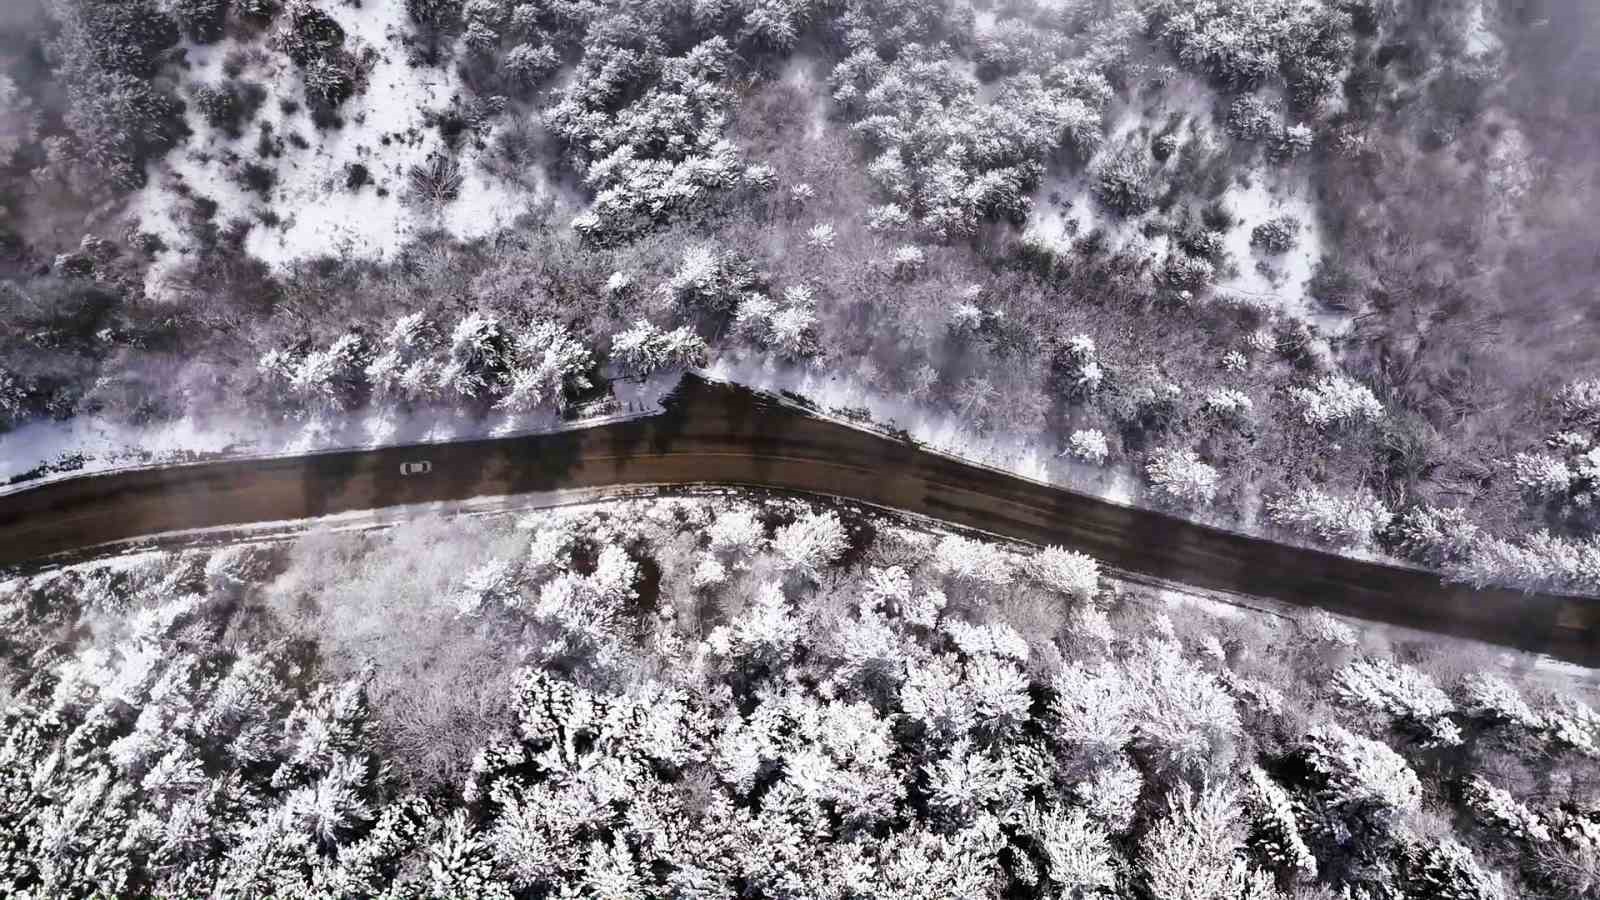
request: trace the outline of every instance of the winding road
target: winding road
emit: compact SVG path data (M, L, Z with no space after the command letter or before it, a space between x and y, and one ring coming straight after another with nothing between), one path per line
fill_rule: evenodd
M834 496L915 513L1037 544L1062 544L1090 554L1115 569L1205 588L1324 608L1332 612L1539 652L1587 666L1600 665L1600 599L1445 585L1436 573L1288 546L1110 502L953 459L879 434L820 419L761 394L688 376L658 415L552 434L167 466L68 478L0 494L0 566L17 567L55 555L168 532L290 520L399 505L579 488L703 485L751 486ZM402 466L424 460L429 471L403 474Z

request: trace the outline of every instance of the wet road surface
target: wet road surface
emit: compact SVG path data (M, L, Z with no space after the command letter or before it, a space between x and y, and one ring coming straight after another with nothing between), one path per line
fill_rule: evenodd
M1600 665L1600 600L1445 584L1433 573L1289 546L1188 522L1153 510L1129 508L918 449L914 445L811 416L750 391L688 377L660 415L559 433L428 445L321 453L292 458L211 462L70 478L0 495L0 566L13 566L113 542L177 531L289 520L398 505L557 490L632 485L730 485L819 493L903 510L1038 544L1057 543L1089 553L1110 567L1204 588L1246 594L1383 622L1539 652L1588 666ZM402 466L426 460L429 471L403 475Z

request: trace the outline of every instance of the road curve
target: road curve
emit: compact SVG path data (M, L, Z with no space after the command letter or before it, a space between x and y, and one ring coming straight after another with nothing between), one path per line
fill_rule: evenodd
M744 389L687 377L659 415L561 433L416 446L319 453L299 457L209 462L68 478L0 495L0 566L17 566L53 555L166 532L296 519L397 505L574 488L709 484L759 487L831 495L916 513L1038 544L1055 543L1079 549L1118 569L1211 589L1235 592L1534 651L1591 667L1600 665L1600 600L1445 584L1433 573L1283 545L1189 522L1152 510L1129 508L921 450L913 445L817 418ZM402 463L423 459L432 463L429 474L402 475Z

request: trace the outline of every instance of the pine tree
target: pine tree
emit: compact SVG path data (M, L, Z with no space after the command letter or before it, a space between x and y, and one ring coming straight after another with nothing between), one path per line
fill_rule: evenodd
M1084 805L1087 811L1111 833L1120 834L1127 832L1134 822L1138 800L1145 780L1124 753L1120 754L1095 769L1089 780L1078 782L1073 788L1073 792Z
M1162 449L1154 452L1146 466L1146 473L1158 498L1166 502L1182 506L1209 506L1215 498L1218 485L1219 475L1215 468L1205 463L1191 450Z
M1173 641L1148 639L1126 667L1125 683L1129 692L1129 716L1133 725L1135 745L1161 767L1182 770L1199 768L1211 761L1213 753L1241 732L1241 724L1233 700L1216 677L1182 655L1181 648Z
M817 578L824 569L836 561L848 548L848 538L837 514L831 510L824 513L807 513L791 524L778 529L772 540L773 550L788 567L812 578Z
M1133 737L1132 690L1119 669L1107 662L1092 670L1073 662L1056 675L1051 684L1053 697L1051 705L1054 737L1063 744L1082 747L1098 753L1114 753L1127 746Z
M1050 545L1027 560L1026 566L1031 576L1045 586L1070 598L1081 601L1091 600L1099 590L1099 564L1089 555Z
M1354 661L1335 674L1330 689L1334 697L1341 703L1374 711L1391 717L1403 726L1420 732L1429 746L1455 746L1461 743L1460 729L1450 718L1456 709L1447 695L1437 687L1429 676L1412 668L1374 659Z
M1012 562L1001 549L985 542L956 535L947 535L940 540L935 549L934 564L939 572L957 581L972 585L1002 586L1012 582L1014 569Z
M671 331L665 331L641 319L628 329L614 336L611 353L612 359L628 373L641 376L666 368L704 366L708 355L707 345L687 325Z
M441 833L426 849L426 893L433 897L471 897L489 900L512 900L514 894L496 872L492 847L469 824L465 810L458 810L444 821Z
M1290 391L1290 398L1304 423L1322 429L1334 430L1350 428L1379 421L1384 416L1384 408L1369 388L1341 375L1329 375L1316 380L1308 386L1295 388Z
M1538 729L1541 719L1523 698L1517 688L1499 676L1491 673L1476 672L1467 676L1461 684L1462 706L1466 714L1494 724L1510 725L1530 730Z
M1022 813L1021 831L1035 843L1045 860L1048 879L1068 896L1087 894L1114 887L1117 879L1107 832L1091 820L1087 811L1081 809L1065 810L1049 807L1042 809L1031 803Z
M1453 839L1447 838L1436 844L1425 845L1407 841L1400 854L1401 887L1406 897L1433 900L1502 900L1506 895L1503 881L1499 874L1483 868L1468 849Z
M1416 775L1403 758L1383 743L1353 734L1336 723L1329 723L1310 730L1302 748L1303 758L1316 782L1317 799L1326 807L1349 817L1363 818L1381 826L1399 815L1417 809L1420 803L1421 785Z
M1249 774L1250 783L1244 798L1244 807L1250 819L1246 846L1266 869L1297 879L1314 879L1318 870L1316 859L1302 838L1291 800L1286 791L1258 767L1251 767Z
M1530 844L1551 842L1553 836L1551 830L1539 815L1514 798L1509 792L1495 786L1481 776L1475 775L1463 786L1463 799L1468 808L1478 820L1510 838Z
M1186 783L1179 783L1169 797L1167 813L1144 838L1140 846L1139 865L1145 884L1152 895L1167 900L1233 900L1242 894L1249 878L1244 865L1235 855L1240 845L1237 833L1238 801L1233 793L1221 787L1204 786L1197 792Z

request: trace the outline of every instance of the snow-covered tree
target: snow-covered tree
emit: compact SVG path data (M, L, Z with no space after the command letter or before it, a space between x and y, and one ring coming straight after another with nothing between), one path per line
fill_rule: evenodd
M1151 170L1142 151L1130 148L1121 152L1104 156L1097 162L1091 173L1091 187L1097 200L1107 208L1123 216L1136 216L1150 208L1156 197L1155 184Z
M977 625L958 619L948 619L941 623L940 630L949 635L953 643L970 659L986 655L1013 659L1025 663L1029 656L1029 648L1026 640L1013 628L1003 622Z
M560 56L554 47L548 45L536 46L526 43L513 46L501 59L501 67L514 82L526 86L536 85L555 72L560 66Z
M1292 216L1283 216L1269 220L1258 225L1252 230L1250 241L1252 246L1260 248L1268 253L1279 254L1295 248L1299 240L1300 222Z
M1241 391L1229 388L1216 388L1209 391L1201 398L1201 409L1222 421L1239 421L1248 419L1253 406L1253 401Z
M1116 871L1107 831L1092 819L1087 811L1082 809L1063 810L1055 807L1041 808L1032 802L1022 813L1021 830L1039 850L1046 864L1046 875L1050 882L1067 896L1085 895L1113 888L1116 883Z
M1183 770L1203 767L1215 753L1240 733L1241 725L1233 699L1215 676L1184 656L1180 646L1171 640L1147 639L1125 668L1125 680L1135 745L1162 767Z
M911 277L920 271L926 264L926 252L917 246L908 244L904 244L896 247L890 258L890 262L893 269L897 274L903 277Z
M1469 511L1463 508L1441 508L1425 505L1411 506L1392 521L1392 530L1397 536L1401 552L1407 557L1428 565L1442 566L1462 563L1470 558L1481 534L1479 526L1471 521Z
M807 356L815 351L817 317L814 291L804 286L793 286L786 289L777 301L758 294L747 295L740 303L735 323L738 330L758 343L792 358Z
M435 355L439 349L440 337L433 325L421 312L407 315L398 319L385 338L382 348L367 365L365 375L371 386L372 396L377 402L399 404L423 402L438 399L445 388L445 363Z
M727 569L722 563L714 558L704 558L696 565L691 576L691 586L697 590L712 588L725 583L728 577Z
M715 552L726 554L735 561L758 552L766 546L767 541L763 526L752 510L745 508L722 511L716 517L706 531L710 549Z
M1553 836L1549 827L1539 815L1515 798L1507 791L1492 784L1480 775L1475 775L1463 786L1463 798L1467 807L1480 822L1515 840L1528 843L1543 843L1551 841Z
M1107 649L1116 638L1116 632L1105 612L1097 607L1085 605L1074 608L1068 617L1067 627L1070 635L1077 640L1085 642L1087 647L1099 651Z
M1096 465L1103 464L1109 455L1109 448L1104 433L1097 429L1081 429L1075 431L1069 436L1068 451L1077 459Z
M956 535L945 535L936 546L934 554L934 566L940 573L961 582L977 585L999 586L1008 584L1012 581L1014 570L1012 561L1002 549L989 543Z
M1420 803L1421 785L1416 775L1403 758L1382 742L1353 734L1336 723L1328 723L1311 729L1303 746L1305 762L1318 781L1317 794L1319 801L1328 808L1348 814L1366 816L1380 823L1417 809Z
M1096 768L1090 778L1073 786L1073 793L1091 815L1115 835L1125 833L1134 822L1137 804L1144 782L1140 772L1125 755L1118 755L1109 762Z
M512 900L514 895L495 864L493 844L470 824L465 809L452 813L443 823L439 835L426 849L425 890L430 897L481 897L487 900Z
M1265 868L1300 879L1314 878L1318 870L1316 859L1303 840L1292 802L1287 792L1258 767L1249 769L1249 785L1244 797L1244 805L1249 821L1246 846Z
M1451 568L1452 577L1477 586L1493 584L1513 585L1530 588L1562 588L1589 591L1600 589L1600 538L1572 539L1541 530L1515 541L1487 536L1476 543L1470 557L1464 562Z
M1097 391L1104 382L1105 372L1100 360L1096 343L1088 335L1079 333L1069 337L1058 357L1057 365L1065 379L1070 392L1076 397L1087 397ZM1098 431L1080 432L1097 436ZM1099 444L1103 446L1105 438L1101 434ZM1094 438L1086 438L1092 447Z
M1216 469L1204 462L1191 450L1160 449L1152 453L1146 465L1146 473L1157 497L1165 502L1186 506L1209 506L1215 498L1218 487L1219 475Z
M1338 497L1314 485L1303 485L1290 492L1268 499L1265 511L1275 524L1325 543L1348 547L1361 548L1368 546L1376 534L1389 524L1393 514L1379 499L1365 492Z
M0 428L7 428L21 422L28 415L28 386L26 381L13 373L0 368Z
M1503 900L1506 896L1504 882L1500 874L1485 868L1476 860L1471 851L1454 839L1446 838L1430 846L1414 841L1407 841L1400 855L1401 886L1406 896L1436 898L1443 900Z
M1357 642L1357 635L1354 629L1334 617L1323 609L1312 609L1296 617L1294 621L1295 630L1300 639L1313 644L1323 644L1335 647L1354 647Z
M929 802L941 819L955 825L968 824L991 811L1000 811L1012 804L1020 802L1024 786L1017 771L1007 761L963 738L957 741L947 751L924 766L923 774L928 786Z
M1509 463L1515 484L1531 497L1542 500L1564 495L1572 485L1575 475L1563 459L1544 454L1517 453Z
M1333 695L1340 703L1377 712L1392 718L1403 726L1420 732L1428 744L1434 746L1454 746L1461 743L1460 728L1449 718L1455 710L1454 704L1429 676L1409 666L1398 665L1377 659L1355 660L1335 674L1330 686Z
M468 399L488 397L508 376L510 341L497 318L475 311L460 319L449 338L449 362L441 374L444 382L457 396Z
M365 372L370 356L365 340L358 334L345 334L326 349L309 352L301 360L289 380L289 390L312 408L346 412L359 402L365 383Z
M1044 586L1075 600L1084 601L1092 599L1099 590L1099 566L1096 560L1085 554L1050 545L1029 558L1024 565L1030 576Z
M984 735L993 736L1010 734L1021 728L1028 720L1031 701L1028 694L1028 679L1015 662L994 654L981 654L970 660L965 667L964 682L971 697L971 708L975 723Z
M966 734L975 721L974 700L962 685L963 674L959 661L952 656L934 656L926 661L915 661L907 664L906 676L900 691L900 703L903 714L911 721L919 723L932 735L944 740L952 740Z
M0 76L0 167L9 166L17 152L24 146L36 140L39 116L31 99L21 92L12 78L8 76Z
M1241 95L1229 105L1225 123L1228 133L1242 140L1257 142L1267 140L1282 130L1283 124L1276 110L1258 95L1253 93Z
M1052 699L1050 709L1054 737L1065 745L1082 747L1097 753L1112 753L1119 751L1131 742L1134 732L1132 690L1122 672L1114 664L1104 663L1092 669L1073 662L1056 675L1051 682Z
M599 552L594 571L588 577L589 582L602 599L612 603L622 603L637 599L638 593L635 586L640 576L640 567L623 548L609 544Z
M1545 738L1557 747L1574 751L1589 757L1600 757L1600 713L1578 698L1568 695L1562 695L1540 708L1538 713Z
M781 588L775 584L769 584L758 590L751 604L738 619L728 625L718 626L707 639L707 644L719 655L751 664L775 666L787 660L801 639L801 624L792 614Z
M772 540L773 551L782 559L788 568L814 578L840 558L849 546L848 536L836 512L830 510L822 513L807 512L791 524L778 529Z
M562 326L551 322L538 321L512 339L513 357L503 393L495 403L495 408L517 413L526 413L546 405L552 405L558 409L565 408L569 395L593 387L587 375L593 365L592 353L585 345Z
M579 234L594 243L607 244L631 237L650 227L706 207L716 194L737 186L744 168L734 147L721 135L734 95L729 80L733 49L723 36L713 36L676 57L661 57L659 46L645 51L625 41L608 40L584 52L572 79L553 95L555 102L544 110L544 121L573 151L585 184L595 193L591 206L572 223ZM625 83L638 89L624 92Z
M614 336L611 354L614 361L626 371L635 375L646 375L663 368L691 367L704 365L708 357L708 346L690 327L684 326L667 332L642 319L628 329Z
M520 601L517 595L517 568L513 560L491 559L468 572L462 583L462 589L447 601L463 616L472 616L478 614L486 604L514 605Z
M1468 715L1490 723L1511 725L1531 730L1540 727L1540 718L1524 699L1518 689L1503 678L1492 673L1476 672L1469 675L1462 681L1460 694L1462 710Z
M1243 862L1236 854L1240 846L1238 822L1239 806L1237 795L1221 786L1205 785L1198 792L1182 781L1170 795L1166 814L1142 840L1138 859L1141 876L1151 895L1172 900L1232 900L1244 894L1249 877Z
M1383 406L1369 388L1342 375L1330 375L1314 380L1310 385L1291 389L1288 395L1302 422L1318 428L1331 429L1347 428L1379 421L1384 415Z
M1553 397L1555 408L1565 424L1593 428L1600 427L1600 379L1583 379L1565 384Z

